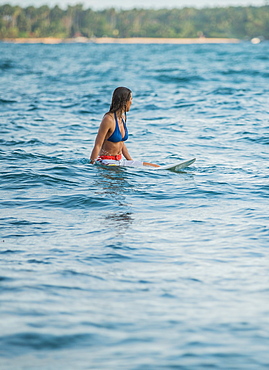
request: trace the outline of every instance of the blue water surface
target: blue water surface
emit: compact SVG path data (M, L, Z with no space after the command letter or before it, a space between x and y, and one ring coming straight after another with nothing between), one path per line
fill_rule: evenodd
M1 179L0 299L0 367L5 370L28 369L126 369L138 370L169 369L269 369L269 309L268 208L269 170L268 166L269 42L254 45L244 42L238 44L165 45L104 45L90 44L30 45L0 43ZM123 84L133 90L133 105L127 120L129 131L128 149L134 159L166 164L197 157L197 162L182 172L143 170L136 168L106 168L90 165L88 160L102 116L109 108L112 91Z

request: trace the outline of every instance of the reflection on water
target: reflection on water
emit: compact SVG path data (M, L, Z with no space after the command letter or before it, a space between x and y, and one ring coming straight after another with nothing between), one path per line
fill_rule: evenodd
M116 229L121 232L127 230L130 225L134 220L132 216L131 208L131 204L127 203L126 196L130 191L133 187L127 179L127 173L125 169L117 167L99 167L97 173L97 179L95 182L96 188L99 190L94 193L99 196L101 195L106 197L112 199L115 205L114 212L110 212L109 214L105 214L101 217L105 220L105 224L109 227L112 227Z
M110 224L110 223L114 225L116 227L122 230L123 226L126 230L127 228L134 220L132 216L132 213L127 211L128 212L121 212L107 214L105 218L107 223Z

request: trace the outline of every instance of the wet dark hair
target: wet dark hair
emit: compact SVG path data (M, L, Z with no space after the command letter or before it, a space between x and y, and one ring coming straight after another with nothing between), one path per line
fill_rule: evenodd
M112 100L110 107L109 113L114 113L120 110L125 113L126 113L126 105L129 100L130 100L132 91L129 89L125 87L119 87L115 89L113 93Z

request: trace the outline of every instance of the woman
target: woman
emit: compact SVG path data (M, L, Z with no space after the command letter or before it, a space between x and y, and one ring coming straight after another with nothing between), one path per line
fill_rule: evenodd
M106 113L103 118L96 138L94 147L91 154L90 163L94 164L96 161L102 165L131 166L138 167L143 165L147 166L160 167L158 165L145 162L133 161L124 142L128 139L128 130L126 124L126 113L129 111L132 104L132 94L131 90L125 87L117 87L113 93L112 100L109 112Z

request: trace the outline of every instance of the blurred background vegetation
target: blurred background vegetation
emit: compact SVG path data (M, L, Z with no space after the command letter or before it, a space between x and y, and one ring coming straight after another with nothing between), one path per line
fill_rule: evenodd
M84 9L82 5L69 6L64 10L56 6L52 8L45 6L37 7L31 6L23 8L19 6L12 6L7 4L0 6L0 39L26 37L46 37L69 38L82 36L89 38L108 36L124 38L129 37L187 38L206 37L250 39L254 37L262 37L269 40L269 5L262 6L210 8L198 9L194 8L172 9L162 9L158 10L148 9L117 10L113 8L95 12L91 9Z

